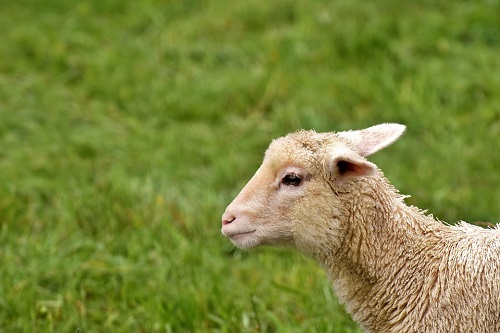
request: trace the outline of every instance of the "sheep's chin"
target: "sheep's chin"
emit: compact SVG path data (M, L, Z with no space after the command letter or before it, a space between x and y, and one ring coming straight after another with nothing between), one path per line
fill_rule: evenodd
M244 249L250 249L260 245L260 241L256 235L256 231L254 229L254 231L243 233L236 234L229 236L232 243L239 248Z

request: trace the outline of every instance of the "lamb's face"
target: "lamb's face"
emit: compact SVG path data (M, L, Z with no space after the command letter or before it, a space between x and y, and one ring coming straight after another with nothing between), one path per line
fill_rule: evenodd
M308 223L303 221L316 218L312 214L325 214L316 210L323 209L324 199L319 198L325 193L329 196L334 194L323 178L324 171L323 166L319 161L319 153L322 139L320 134L304 131L274 141L268 149L262 165L256 173L239 194L227 208L222 218L222 233L230 238L235 245L242 248L249 248L260 245L295 245L297 234L303 234L298 230ZM307 136L307 144L302 140L297 140L297 136L302 137Z
M276 245L292 245L307 253L314 255L326 242L330 250L334 250L335 244L339 242L342 234L342 221L347 213L339 195L354 190L350 185L362 178L378 175L378 168L364 158L392 143L403 133L405 127L397 124L382 124L362 130L333 133L317 133L313 131L300 131L274 141L267 151L262 165L253 177L228 207L222 217L222 233L230 238L235 245L242 248L249 248L263 244Z

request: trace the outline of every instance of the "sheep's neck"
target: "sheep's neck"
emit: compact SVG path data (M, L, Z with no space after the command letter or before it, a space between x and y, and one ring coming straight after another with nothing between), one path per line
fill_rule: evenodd
M424 214L416 208L407 206L393 187L383 178L371 180L359 186L359 191L350 191L339 195L346 206L346 220L342 221L344 225L344 241L335 253L326 254L322 260L332 281L337 294L348 310L356 320L363 324L368 331L379 331L383 323L402 320L394 316L404 316L403 310L410 301L399 295L412 295L406 292L400 292L402 288L411 288L417 291L422 287L422 274L433 274L429 272L416 271L412 268L421 266L412 264L424 259L429 262L428 254L430 249L438 244L441 232L446 227L441 223Z

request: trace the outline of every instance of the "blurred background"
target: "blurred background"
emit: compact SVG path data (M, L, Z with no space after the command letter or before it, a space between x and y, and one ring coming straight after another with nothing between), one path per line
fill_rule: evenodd
M302 128L324 131L357 129L383 122L401 122L409 127L402 140L372 158L396 187L412 197L406 200L447 221L500 221L500 53L500 1L405 1L203 0L81 0L1 0L0 9L0 332L361 332L338 303L322 270L312 261L290 250L265 248L247 252L236 250L220 235L220 217L225 208L256 170L271 139Z

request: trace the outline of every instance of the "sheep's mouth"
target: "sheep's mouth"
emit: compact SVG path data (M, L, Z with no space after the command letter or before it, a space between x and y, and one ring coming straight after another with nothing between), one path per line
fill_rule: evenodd
M232 234L228 235L228 236L232 238L232 237L236 237L240 236L253 234L253 233L258 230L255 229L253 230L240 232L236 232Z
M233 233L226 235L232 239L234 238L243 237L244 235L248 235L253 233L257 230L255 229L250 231L238 232Z

